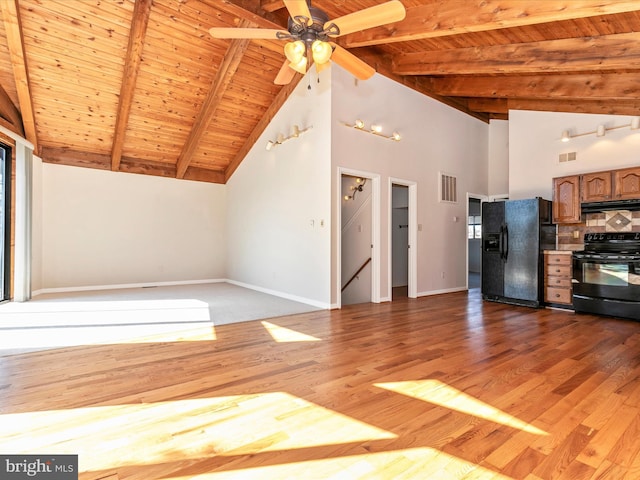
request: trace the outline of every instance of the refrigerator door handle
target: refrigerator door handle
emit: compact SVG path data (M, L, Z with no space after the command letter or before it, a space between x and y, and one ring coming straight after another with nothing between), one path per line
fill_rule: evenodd
M508 258L509 250L509 238L508 225L504 225L504 253L503 257L505 261L506 262Z
M500 259L504 259L504 224L500 226L499 248L499 253Z

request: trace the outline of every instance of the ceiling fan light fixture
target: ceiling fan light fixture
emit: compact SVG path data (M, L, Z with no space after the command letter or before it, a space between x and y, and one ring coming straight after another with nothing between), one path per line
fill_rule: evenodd
M323 64L327 63L330 59L333 50L330 44L327 42L319 40L315 40L312 44L311 50L314 61L317 64Z
M304 75L306 73L307 63L307 58L304 56L300 58L298 62L291 62L289 65L293 70Z
M286 57L291 63L295 65L299 64L304 57L306 50L305 43L301 40L291 42L287 43L284 48L284 52ZM306 64L306 58L305 60L305 66Z

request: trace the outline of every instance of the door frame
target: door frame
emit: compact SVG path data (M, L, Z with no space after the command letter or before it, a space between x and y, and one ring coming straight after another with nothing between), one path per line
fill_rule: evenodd
M392 215L393 203L392 199L393 189L393 185L408 187L408 270L407 274L408 282L408 291L407 293L409 298L417 298L417 232L418 228L417 221L417 182L393 177L390 177L388 188L389 193L388 210L388 298L392 301L392 286L393 282L392 271L392 231L393 227L392 222Z
M371 234L371 303L380 303L380 184L380 175L370 172L342 167L338 167L336 184L337 186L335 194L337 208L336 209L336 230L337 234L336 257L336 278L335 283L336 307L341 309L342 301L341 283L342 247L342 202L343 196L341 188L343 175L353 176L367 179L371 184L371 219L372 223Z

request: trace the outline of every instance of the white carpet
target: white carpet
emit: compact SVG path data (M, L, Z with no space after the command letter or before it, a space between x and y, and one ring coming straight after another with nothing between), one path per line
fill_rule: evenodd
M118 342L147 341L204 340L215 337L215 327L226 324L282 316L319 310L315 307L226 283L205 284L51 294L43 294L25 303L7 303L0 306L0 356L57 347Z

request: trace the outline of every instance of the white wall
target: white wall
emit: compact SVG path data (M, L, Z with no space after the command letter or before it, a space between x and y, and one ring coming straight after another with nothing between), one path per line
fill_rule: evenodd
M509 132L509 155L510 159L509 180L509 190L510 198L528 198L538 196L552 200L552 178L574 174L636 166L640 164L640 130L631 131L628 127L607 132L605 136L587 135L575 138L565 144L559 140L563 130L569 130L572 135L595 131L599 123L611 127L630 124L631 117L623 116L522 111L510 111ZM576 151L577 161L559 163L559 154Z
M225 234L225 187L221 185L50 164L43 164L41 171L41 207L41 267L33 269L42 276L34 283L44 289L203 280L224 278L226 245Z
M300 83L227 183L228 201L227 223L228 227L228 246L227 277L234 282L327 308L330 300L330 241L331 221L330 198L330 157L331 133L329 126L331 103L331 87L328 73L323 72L318 83L313 69ZM268 140L276 140L278 133L288 136L294 124L302 128L313 126L312 130L269 151L264 148Z
M501 196L509 193L509 121L501 120L491 120L489 126L489 136L488 140L489 144L488 167L488 196Z
M332 170L332 206L334 213L339 207L339 176L336 172L342 167L380 175L380 219L381 275L380 300L389 300L391 293L391 275L389 269L389 176L417 182L417 219L423 230L418 232L417 259L418 266L417 293L421 295L465 288L467 275L465 254L467 238L466 221L466 191L485 195L488 190L488 124L471 117L403 86L379 74L366 81L357 82L341 68L332 65ZM458 204L438 203L438 174L439 170L458 177ZM373 123L380 123L387 135L396 130L402 135L402 142L393 142L346 127L341 122L353 122L357 119L363 119L368 127ZM337 286L338 259L333 258L332 285ZM335 231L332 241L336 250L339 241L339 231ZM338 298L339 289L334 287L331 300Z

